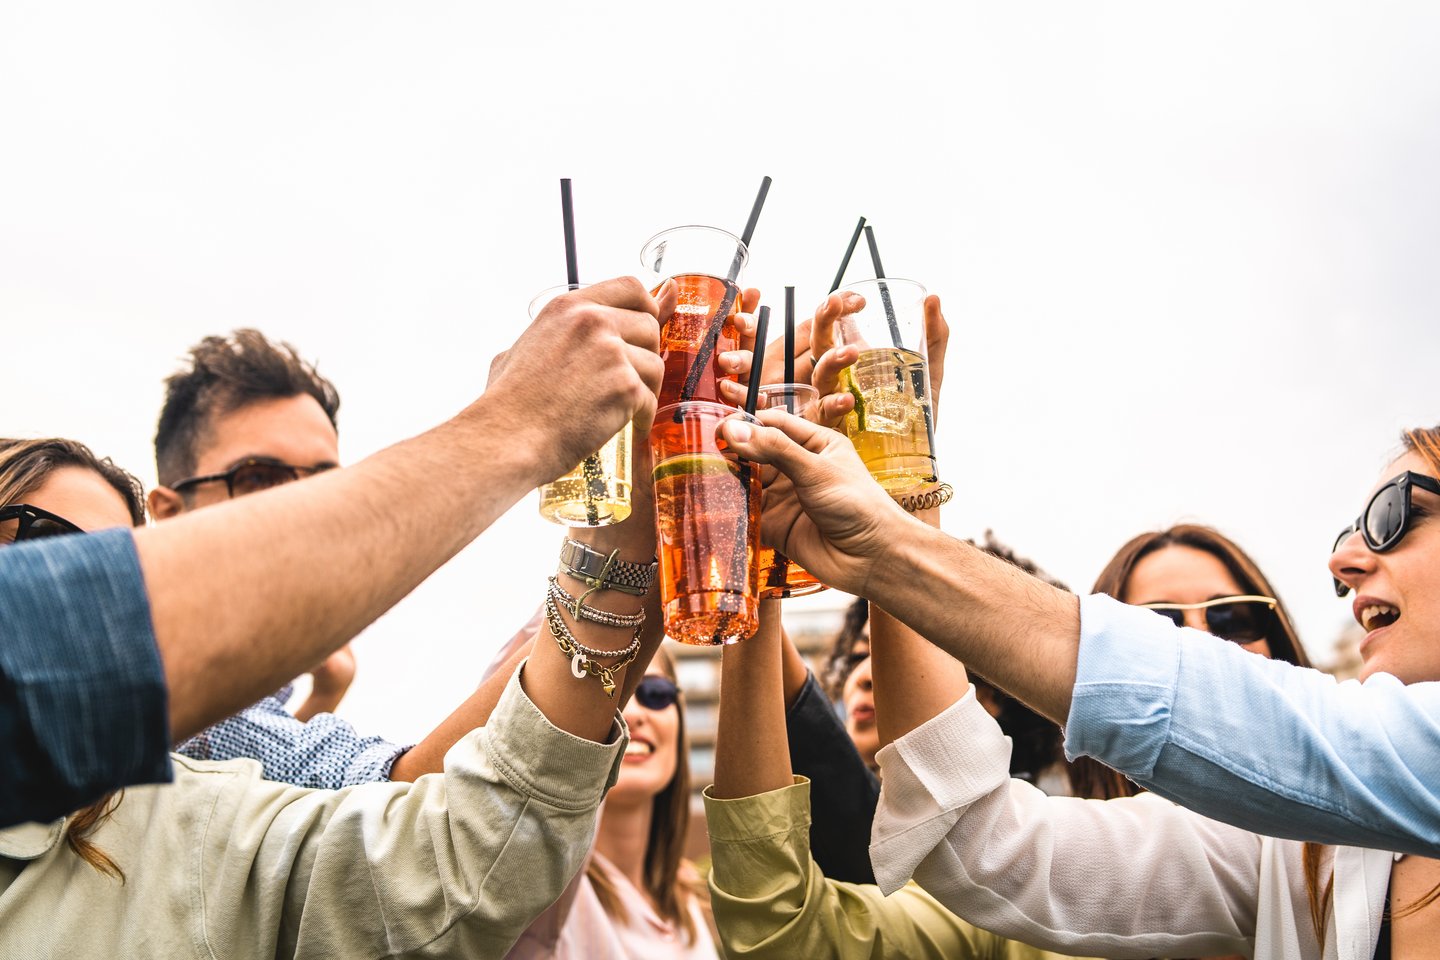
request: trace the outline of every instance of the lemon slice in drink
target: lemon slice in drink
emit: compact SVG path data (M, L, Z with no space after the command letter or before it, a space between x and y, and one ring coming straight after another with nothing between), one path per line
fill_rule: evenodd
M853 412L856 418L856 426L857 432L864 432L866 428L866 406L863 394L856 383L853 374L853 365L843 371L844 388L853 396L854 400Z
M703 474L724 475L732 475L736 473L736 466L724 457L713 454L688 454L669 458L655 467L653 473L653 481L657 483L664 480L681 476Z

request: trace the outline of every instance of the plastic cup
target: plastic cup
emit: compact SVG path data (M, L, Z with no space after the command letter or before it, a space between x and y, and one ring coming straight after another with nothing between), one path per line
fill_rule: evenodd
M865 299L865 307L840 319L835 328L839 343L860 347L859 358L842 374L842 384L855 398L855 409L845 417L844 430L874 478L889 492L898 496L937 481L923 306L927 291L919 283L903 279L872 279L848 285L842 290L860 293Z
M739 340L733 317L741 311L739 277L749 255L739 237L718 228L692 225L668 229L651 238L642 248L641 259L655 293L667 278L677 282L678 301L675 310L662 321L660 354L666 366L658 403L663 407L686 400L725 403L718 393L717 379L737 380L737 375L720 373L716 360L721 353L738 349ZM723 307L722 313L717 334L716 319ZM714 340L709 349L705 349L706 340Z
M702 401L663 406L657 413L651 436L661 598L667 634L682 642L699 645L728 644L753 635L758 626L760 479L758 466L738 458L717 435L717 427L726 417L746 415L727 405Z
M542 517L554 523L574 527L596 527L619 523L631 515L631 449L634 428L628 423L595 454L587 457L572 470L560 478L539 488L539 510ZM529 311L532 321L553 299L586 285L578 284L548 288L531 301Z

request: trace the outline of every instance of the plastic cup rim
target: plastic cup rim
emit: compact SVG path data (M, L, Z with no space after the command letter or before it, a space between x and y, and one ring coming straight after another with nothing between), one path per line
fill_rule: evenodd
M742 268L748 264L748 248L739 236L721 228L703 224L686 224L668 228L657 233L651 237L642 245L640 258L642 266L648 268L648 261L644 254L657 241L668 234L690 230L700 230L719 234L732 240L741 255L740 265Z

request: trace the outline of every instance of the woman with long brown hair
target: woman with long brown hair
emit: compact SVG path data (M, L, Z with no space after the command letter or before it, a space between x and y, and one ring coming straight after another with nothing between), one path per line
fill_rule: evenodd
M584 870L553 908L531 925L509 954L509 960L545 957L560 960L713 960L718 956L711 930L708 892L694 865L683 856L689 827L691 786L682 696L672 658L662 649L657 653L623 713L632 735L614 785L606 796L593 849Z
M1261 836L1205 818L1149 794L1098 801L1047 798L1004 775L1004 743L993 723L968 694L952 706L908 711L895 746L880 752L885 788L873 848L883 887L911 873L946 906L990 929L1058 949L1092 951L1112 957L1238 953L1270 958L1355 958L1429 955L1440 938L1440 862L1351 847L1324 848ZM1440 596L1440 428L1407 431L1404 453L1385 470L1361 516L1337 541L1329 566L1339 590L1355 589L1354 617L1368 633L1361 646L1366 687L1440 680L1440 650L1434 643ZM905 813L926 792L943 757L926 744L966 743L967 768L945 782L945 809L919 818ZM1163 605L1162 613L1215 609L1201 600ZM1210 690L1216 712L1226 711L1225 689ZM1211 763L1223 768L1225 755L1206 753ZM1236 735L1265 737L1266 729L1248 729ZM1354 680L1341 687L1362 695ZM1114 617L1133 615L1117 605Z
M88 532L111 527L144 525L144 489L138 479L106 458L98 458L85 444L61 438L38 439L0 439L0 546L41 537ZM66 822L65 843L86 863L109 876L123 877L123 870L89 837L118 807L124 791L117 791L76 812Z
M1090 592L1107 595L1128 604L1150 607L1175 621L1177 625L1193 627L1231 641L1250 652L1304 667L1311 666L1284 604L1256 562L1241 547L1212 527L1195 524L1183 524L1137 535L1121 547L1100 573ZM1088 757L1079 757L1067 769L1073 796L1098 799L1135 795L1141 789L1119 773Z

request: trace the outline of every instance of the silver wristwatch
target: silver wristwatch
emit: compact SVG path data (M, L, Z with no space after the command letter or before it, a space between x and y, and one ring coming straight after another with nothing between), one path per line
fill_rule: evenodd
M586 544L566 538L560 554L560 564L568 574L584 582L593 589L614 589L635 596L644 596L653 584L658 567L657 562L641 563L620 560L615 552L608 554L600 552Z

